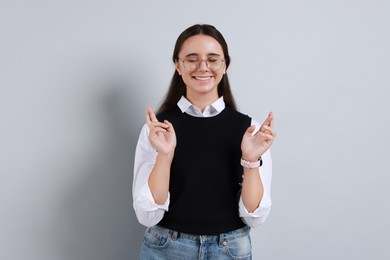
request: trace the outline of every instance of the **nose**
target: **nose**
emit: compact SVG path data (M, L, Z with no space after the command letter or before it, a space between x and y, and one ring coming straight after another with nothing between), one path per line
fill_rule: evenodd
M199 68L197 68L201 71L207 71L209 70L207 62L207 60L201 60L199 64Z

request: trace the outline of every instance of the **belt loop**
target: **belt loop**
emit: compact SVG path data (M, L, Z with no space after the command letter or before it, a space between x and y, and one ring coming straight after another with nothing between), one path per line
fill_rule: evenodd
M226 244L224 244L225 242L225 237L223 233L219 234L219 239L218 243L219 241L219 246L222 247Z
M170 230L169 233L169 235L172 240L176 240L178 236L178 232L176 231Z

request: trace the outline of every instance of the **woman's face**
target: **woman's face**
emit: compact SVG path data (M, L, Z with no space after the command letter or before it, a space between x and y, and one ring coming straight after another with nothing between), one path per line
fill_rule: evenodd
M179 59L176 63L176 68L186 85L187 97L197 96L206 94L216 98L218 98L218 85L226 71L226 65L224 61L223 51L221 45L212 37L205 35L196 35L188 38L183 44L180 52L179 53ZM221 64L220 69L215 69L219 67L218 64Z

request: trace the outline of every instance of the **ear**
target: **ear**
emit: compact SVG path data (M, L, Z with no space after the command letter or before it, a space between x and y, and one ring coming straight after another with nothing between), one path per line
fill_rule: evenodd
M176 72L177 71L179 75L182 75L180 65L179 67L179 63L177 60L175 63Z

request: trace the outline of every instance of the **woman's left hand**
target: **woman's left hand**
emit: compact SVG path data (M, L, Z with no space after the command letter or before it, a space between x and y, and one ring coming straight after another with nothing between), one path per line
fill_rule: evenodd
M274 128L274 117L272 112L270 112L267 118L261 126L259 130L253 135L252 135L255 129L255 125L250 126L244 134L242 140L241 144L242 158L247 161L252 162L258 161L259 158L269 149L273 142L276 135Z

